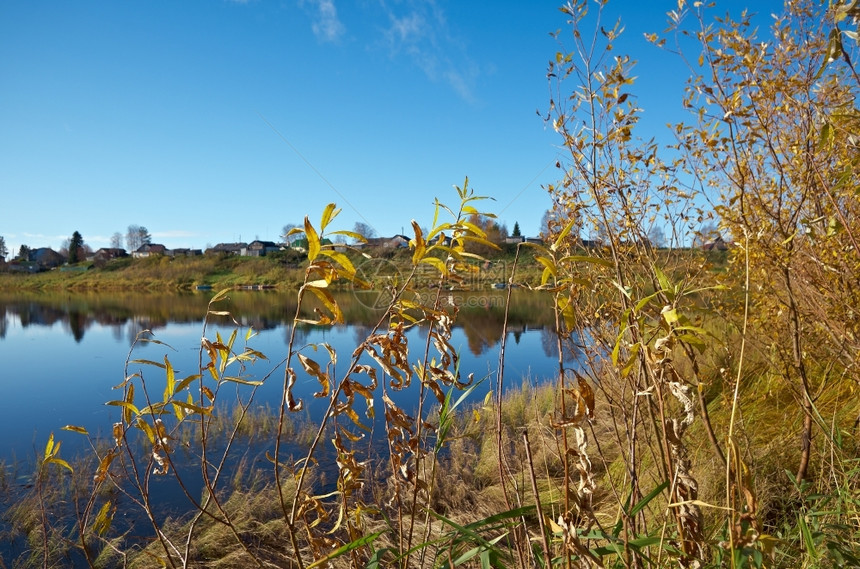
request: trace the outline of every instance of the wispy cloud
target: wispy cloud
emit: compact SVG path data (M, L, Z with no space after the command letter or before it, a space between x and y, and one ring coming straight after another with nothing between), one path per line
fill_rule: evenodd
M23 232L20 236L20 238L25 240L32 241L35 243L43 241L61 241L70 237L70 235L51 235L39 233L35 233ZM11 237L15 237L14 233ZM42 246L40 245L34 245L37 246Z
M338 16L337 9L333 0L301 0L301 5L306 6L310 6L313 11L313 16L312 29L317 38L321 41L326 42L337 42L345 32L345 27Z
M412 2L383 4L389 21L382 34L392 55L407 54L431 81L443 81L455 90L461 98L470 102L475 100L474 87L479 74L478 67L469 56L463 44L451 33L443 10L437 6L434 0L416 0Z

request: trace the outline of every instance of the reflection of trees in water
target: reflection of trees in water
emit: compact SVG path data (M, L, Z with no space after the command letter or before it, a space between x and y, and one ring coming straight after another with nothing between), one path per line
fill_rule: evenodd
M85 330L88 328L88 320L85 315L84 315L79 312L73 311L68 314L67 321L67 327L78 344L83 339Z
M9 317L5 310L3 310L2 317L0 317L0 338L5 338L7 331L8 327L8 323Z
M125 325L124 323L118 323L110 326L112 336L118 343L122 341L124 337Z
M311 325L301 323L295 325L296 329L294 343L294 348L298 348L306 344L311 333L315 327ZM291 334L292 326L288 325L283 326L284 334L284 343L289 344Z
M503 314L500 318L491 312L487 312L483 314L477 313L470 313L467 317L460 320L471 352L475 355L480 355L492 348L500 342L502 336L503 320Z
M125 336L130 345L141 330L162 328L169 323L203 322L209 308L209 300L214 293L149 294L131 293L80 293L58 292L42 293L17 291L13 293L0 293L0 314L17 315L22 326L39 325L50 326L61 321L78 342L92 324L111 326L114 337L120 340ZM216 321L229 326L234 319L244 327L250 326L259 331L285 326L285 341L289 338L291 321L296 309L296 296L293 292L231 291L227 298L211 308L230 312L230 316L211 316ZM452 293L448 296L460 307L456 325L462 327L467 338L469 350L477 356L496 346L501 340L506 292L487 291L472 293ZM513 332L517 342L523 330L542 327L552 324L552 308L547 295L539 295L526 291L513 291L507 329ZM352 327L356 344L365 339L372 325L378 322L380 313L358 302L352 292L335 292L334 294L344 313L346 322ZM300 323L297 328L297 343L305 344L313 327ZM302 312L303 316L312 317L316 299L311 297ZM8 315L0 323L0 338L5 333Z
M353 340L354 344L357 346L364 342L364 341L370 334L372 330L372 326L365 324L357 324L352 326Z
M132 345L141 333L148 331L151 333L146 333L141 336L143 338L150 338L155 334L150 334L160 328L166 328L168 323L167 321L155 321L151 319L135 317L129 320L127 330L127 337L129 345Z
M283 320L273 320L263 316L242 316L235 320L244 328L252 328L256 331L262 331L275 329L283 324Z
M582 351L580 347L582 340L579 336L573 336L566 338L562 338L561 346L562 346L563 361L566 363L572 363L577 361ZM557 333L551 328L543 328L541 331L541 345L544 353L547 357L558 358L558 352Z

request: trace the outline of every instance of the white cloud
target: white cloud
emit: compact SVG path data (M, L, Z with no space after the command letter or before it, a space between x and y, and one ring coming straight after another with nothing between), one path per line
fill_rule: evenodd
M25 240L38 241L61 241L70 238L70 235L50 235L38 233L31 233L25 232L21 234L21 238ZM36 247L43 246L41 245L36 245Z
M327 42L334 42L338 41L345 31L345 27L338 17L337 10L333 0L304 0L301 5L310 4L314 10L312 29L314 33L320 41Z
M478 67L467 54L463 45L450 31L443 11L431 0L417 0L407 3L383 4L388 16L389 24L382 34L393 57L406 53L431 81L446 81L465 101L474 101L474 84L478 75ZM397 14L396 9L406 10Z

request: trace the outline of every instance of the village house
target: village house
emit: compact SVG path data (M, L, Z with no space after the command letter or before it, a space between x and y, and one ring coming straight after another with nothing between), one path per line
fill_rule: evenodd
M169 253L169 250L164 245L158 244L144 244L132 253L133 258L145 258L156 255L165 255Z
M353 246L357 248L407 248L409 245L410 238L404 235L398 234L391 237L368 238L365 243L358 243Z
M169 250L167 254L172 257L188 257L202 255L203 253L201 249L180 248Z
M102 262L117 258L129 257L125 249L121 248L99 248L93 255L93 260L97 262Z
M210 248L206 249L205 253L208 255L211 254L236 255L242 255L242 251L248 247L248 243L237 242L239 243L220 243Z
M717 235L715 239L709 242L704 243L702 247L704 251L724 251L728 250L729 246L723 239L721 235Z
M278 251L281 249L280 245L270 241L255 240L242 250L241 254L244 256L264 256L269 253Z
M50 248L44 247L31 250L28 257L30 261L36 263L41 270L48 270L60 266L66 262L66 257Z

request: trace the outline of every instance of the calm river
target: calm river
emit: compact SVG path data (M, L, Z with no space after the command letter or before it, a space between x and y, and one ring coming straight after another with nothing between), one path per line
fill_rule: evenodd
M162 362L166 355L177 370L177 379L197 372L203 320L212 291L177 295L97 293L87 294L0 293L0 385L3 389L0 398L0 461L31 463L52 432L63 441L63 453L68 456L85 443L83 436L59 431L65 425L83 426L91 433L109 433L111 425L119 419L119 408L104 403L121 398L121 392L112 388L123 381L125 363L135 339L145 329L152 332L143 336L162 343L137 343L131 357ZM255 399L257 405L277 408L280 399L283 367L295 304L295 295L262 291L234 291L216 309L228 311L240 326L240 340L250 326L258 333L248 344L269 358L250 366L246 380L268 378ZM557 365L549 299L526 291L514 291L509 319L505 374L506 386L518 386L524 381L541 382L556 375ZM461 375L474 374L476 379L489 376L472 398L478 402L495 385L503 318L504 290L482 293L452 293L448 299L461 307L451 344L461 352ZM337 297L349 324L330 327L305 326L297 330L297 346L326 342L338 352L341 368L381 314L370 299L345 293ZM311 397L320 384L299 370L295 393L304 400L307 417L322 412L324 401ZM130 372L142 371L159 396L164 387L164 372L152 366L131 365ZM218 317L218 324L207 329L206 336L213 340L217 330L226 338L235 327L227 317ZM418 388L416 381L398 402L407 409ZM412 329L408 335L411 346L421 342L421 329ZM323 352L302 351L324 362Z

